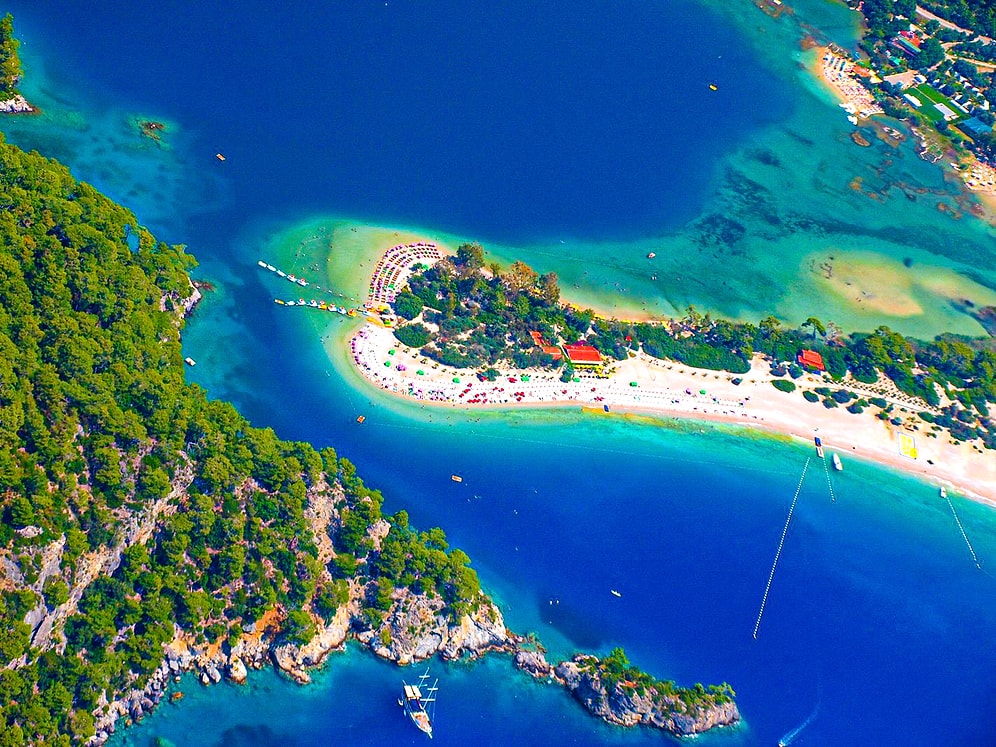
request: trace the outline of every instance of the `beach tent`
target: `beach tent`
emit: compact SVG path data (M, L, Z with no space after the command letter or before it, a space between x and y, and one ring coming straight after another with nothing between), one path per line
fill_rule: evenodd
M417 371L417 375L424 375L424 370L420 369L418 370Z
M390 367L391 365L390 361L385 361L384 366L386 367Z
M705 389L700 389L699 392L702 395L706 395L707 393Z
M460 383L460 379L459 377L455 377L452 379L453 383Z
M392 356L395 355L396 350L392 349L388 351L388 354Z
M634 381L631 381L629 385L632 387L638 387L638 382Z

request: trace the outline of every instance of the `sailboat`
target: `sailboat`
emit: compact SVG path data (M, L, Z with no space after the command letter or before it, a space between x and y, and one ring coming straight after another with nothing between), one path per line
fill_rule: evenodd
M404 691L404 698L397 702L404 708L405 712L420 731L432 738L432 722L435 705L435 694L438 689L438 679L422 693L429 676L429 668L420 677L417 685L411 685L403 681Z

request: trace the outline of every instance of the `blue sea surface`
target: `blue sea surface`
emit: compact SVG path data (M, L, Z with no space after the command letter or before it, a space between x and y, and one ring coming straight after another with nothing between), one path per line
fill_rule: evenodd
M917 260L941 249L974 255L983 281L993 265L981 224L951 222L924 199L873 213L845 184L871 152L842 151L840 130L822 131L798 112L839 113L798 86L794 50L758 11L758 43L726 15L692 1L572 4L417 2L133 4L13 0L4 5L14 12L28 70L25 92L47 112L42 117L0 121L7 139L65 161L75 173L124 203L164 240L186 243L215 285L187 327L184 349L198 361L189 378L283 437L336 446L385 497L387 510L406 508L417 526L443 526L452 544L466 550L514 631L538 633L554 657L624 646L633 663L682 684L731 682L746 723L698 740L707 745L772 745L812 718L793 738L798 745L986 744L996 731L996 518L992 508L953 498L984 569L976 568L948 508L930 485L847 458L831 502L822 465L810 463L756 640L751 635L787 511L811 449L778 440L713 426L558 411L524 411L490 416L403 406L362 385L328 359L317 337L341 340L351 322L337 319L321 330L277 310L254 265L263 247L286 227L315 215L348 216L369 224L421 225L515 245L656 237L712 211L714 185L753 159L757 180L795 180L785 192L737 177L729 191L779 241L805 243L838 230L856 243L895 240L890 220L899 213L914 227ZM258 672L245 688L180 683L187 697L114 736L113 745L148 745L160 736L180 745L422 744L395 703L403 672L357 649L332 658L307 689ZM448 744L642 744L661 740L655 732L615 730L588 716L563 691L527 679L500 656L483 662L431 665L441 679L436 741ZM829 203L821 220L787 222L767 211L776 198L784 205ZM942 178L898 152L896 172L942 191ZM796 6L847 32L843 8L810 0ZM146 118L168 124L161 144L139 136L136 122ZM808 175L777 159L816 158L824 167ZM765 153L771 128L782 122L783 152ZM621 278L608 256L591 274ZM738 258L698 260L715 272Z

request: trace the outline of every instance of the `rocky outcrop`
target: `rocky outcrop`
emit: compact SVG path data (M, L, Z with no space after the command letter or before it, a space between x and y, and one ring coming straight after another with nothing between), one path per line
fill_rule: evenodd
M15 114L22 113L35 113L36 109L29 104L23 95L19 94L9 99L0 101L0 113L11 113Z
M740 721L740 715L734 700L706 695L693 702L679 696L666 693L659 685L644 686L625 680L608 682L602 677L595 657L580 655L561 663L555 669L556 676L580 703L591 713L610 723L628 727L644 725L661 729L678 736L687 736L704 732L715 727L732 725Z
M396 591L396 601L382 625L375 629L362 630L356 637L378 655L404 665L440 654L443 659L451 660L463 657L476 658L489 651L513 651L513 641L506 628L500 610L483 596L477 610L462 616L454 626L444 612L444 605L441 599L413 593L407 590Z
M245 684L248 674L247 668L239 657L232 655L227 671L227 676L229 680L237 684Z
M554 667L548 663L542 651L538 650L528 650L520 648L516 653L513 660L516 667L537 679L544 679L554 676Z

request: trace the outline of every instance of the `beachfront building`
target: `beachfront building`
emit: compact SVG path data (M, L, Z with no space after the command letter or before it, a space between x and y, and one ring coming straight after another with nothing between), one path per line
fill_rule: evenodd
M575 368L590 368L588 369L600 368L602 364L602 357L598 350L592 346L581 343L575 344L565 344L563 347L564 352L571 365Z
M825 365L821 354L815 351L804 349L797 356L798 363L804 367L811 368L821 371L825 371Z
M557 346L551 345L545 341L541 334L537 331L534 330L529 333L533 340L535 345L540 348L542 352L550 356L555 362L561 360L563 356L561 349Z

